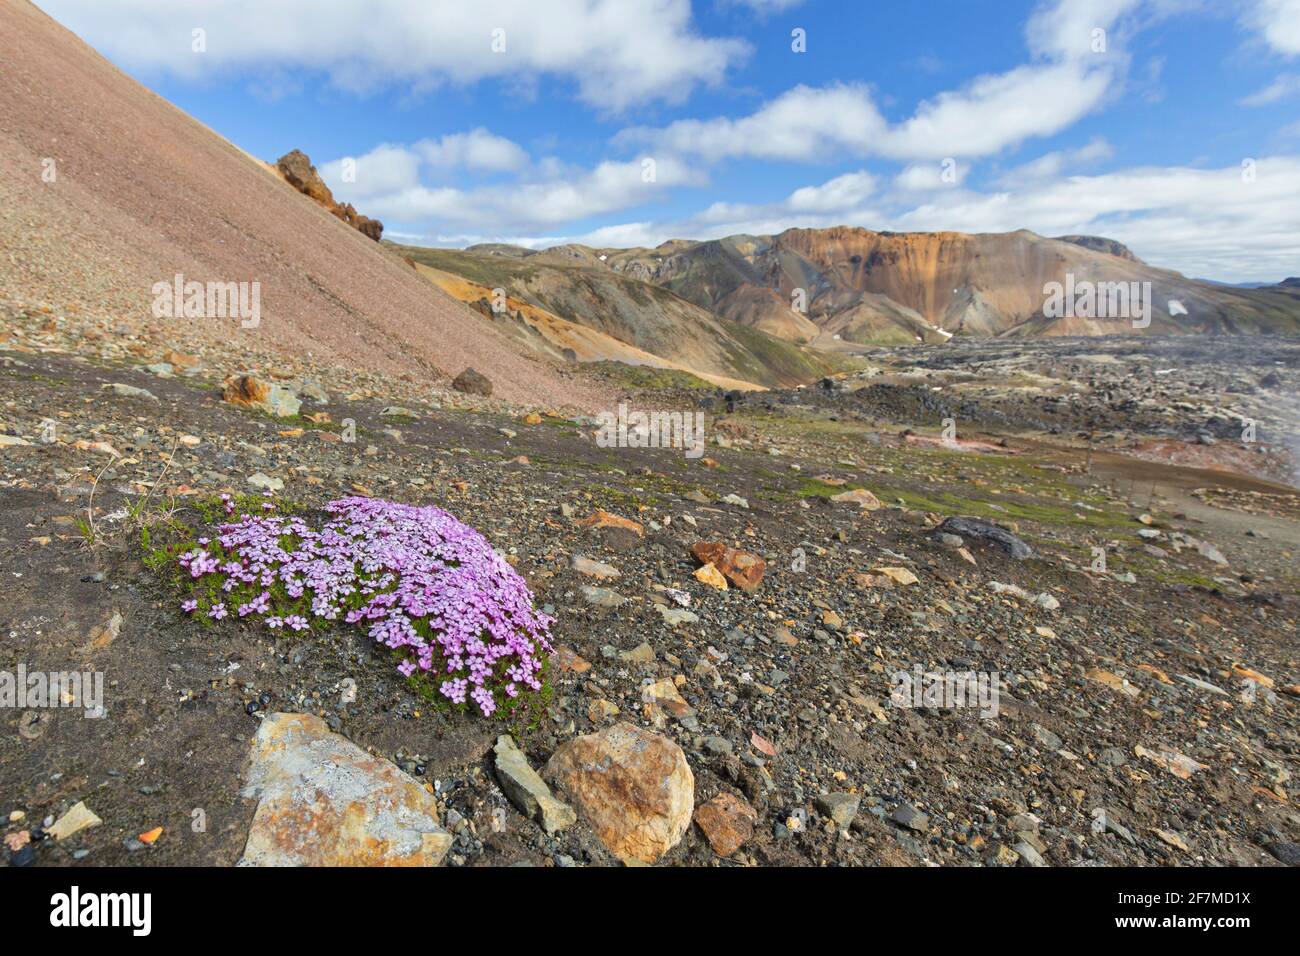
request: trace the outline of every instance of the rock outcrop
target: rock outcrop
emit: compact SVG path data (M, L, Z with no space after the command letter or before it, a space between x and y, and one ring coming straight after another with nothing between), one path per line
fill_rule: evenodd
M276 164L276 168L289 184L322 206L333 215L375 241L380 241L384 227L381 221L360 214L350 203L338 204L329 189L306 154L296 149L280 157Z

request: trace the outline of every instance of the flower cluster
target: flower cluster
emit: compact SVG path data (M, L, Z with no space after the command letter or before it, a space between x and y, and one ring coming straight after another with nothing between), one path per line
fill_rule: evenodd
M205 585L210 598L186 600L182 610L214 618L260 619L267 627L289 631L304 631L317 622L341 621L362 626L372 638L402 655L398 670L405 675L426 674L444 697L457 705L472 701L485 716L498 708L499 698L514 699L526 690L540 690L544 654L551 650L547 632L553 619L535 610L526 583L478 532L437 507L416 507L360 496L333 501L325 508L330 518L317 530L302 515L246 514L218 528L216 538L197 538L197 547L179 556L180 566L195 585Z

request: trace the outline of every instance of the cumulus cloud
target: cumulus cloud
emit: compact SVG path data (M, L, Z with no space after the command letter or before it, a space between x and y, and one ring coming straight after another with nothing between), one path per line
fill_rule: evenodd
M112 59L130 68L202 79L242 70L256 76L294 68L324 72L337 87L365 93L394 84L423 91L444 83L470 83L495 76L513 81L554 74L573 82L582 101L613 112L647 101L681 102L698 84L715 84L749 52L746 44L734 39L705 37L693 25L690 0L483 0L467 3L420 0L222 0L39 0L45 10ZM193 30L204 29L206 52L193 53Z
M485 171L511 171L523 167L529 160L527 152L510 140L493 134L481 127L466 133L447 134L437 140L427 139L416 144L416 149L430 166L446 168L462 168Z
M1072 125L1100 104L1114 79L1113 69L1095 68L1073 61L1051 66L1026 66L1001 74L979 78L962 91L944 93L919 107L912 118L893 128L879 141L879 153L899 159L933 159L951 156L988 156L1030 138L1054 135Z
M991 155L1035 137L1054 136L1100 106L1124 72L1126 59L1112 48L1108 35L1098 39L1095 31L1107 32L1138 7L1138 0L1061 0L1038 10L1025 30L1033 61L1005 72L977 77L962 89L942 92L918 105L910 117L894 125L884 120L868 88L860 84L839 84L822 87L796 86L745 117L680 120L661 128L632 127L619 134L620 142L642 144L715 162L735 157L805 161L840 155L918 160Z
M874 177L862 170L837 177L819 186L803 187L792 192L785 203L792 212L818 212L856 207L875 192L876 185Z
M633 127L620 132L615 141L624 144L646 144L658 152L701 157L711 163L734 157L806 161L831 158L844 153L867 155L873 142L886 127L865 85L837 84L819 88L798 85L743 118L718 117L707 120L680 120L660 129Z
M1030 19L1025 32L1032 51L1041 56L1073 61L1086 60L1097 55L1098 40L1104 40L1106 47L1110 46L1110 31L1122 17L1139 9L1139 0L1066 0L1041 6Z
M920 193L938 189L951 188L961 184L970 172L970 165L965 162L959 162L954 159L946 159L941 162L914 163L908 166L895 176L893 183L895 190L906 193Z
M1255 0L1247 9L1246 19L1249 26L1256 30L1273 50L1287 56L1300 55L1300 0Z
M1013 231L1024 227L1044 235L1087 233L1117 238L1149 261L1194 276L1265 280L1291 274L1300 260L1300 235L1293 226L1300 218L1300 193L1293 185L1300 180L1300 156L1279 156L1257 160L1250 176L1238 165L1208 170L1188 167L1144 167L1097 175L1054 178L1013 191L978 192L965 190L934 194L926 203L890 216L889 227L905 230Z
M345 193L354 200L411 188L419 183L419 156L402 146L382 144L361 157L350 157L320 164L318 172L335 195Z
M466 188L428 182L428 175L445 172L448 155L442 147L451 136L433 143L427 140L410 147L385 144L356 159L344 158L321 164L321 175L339 199L362 205L366 214L397 223L400 230L410 233L410 226L425 225L442 235L470 228L503 232L548 230L557 225L625 210L662 198L670 188L703 183L701 172L671 157L602 162L591 168L576 168L552 159L529 165L511 182ZM354 171L350 179L343 173L349 166Z

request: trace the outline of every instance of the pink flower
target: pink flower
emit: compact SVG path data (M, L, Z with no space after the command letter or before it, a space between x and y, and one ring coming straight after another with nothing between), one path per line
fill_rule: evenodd
M553 620L535 609L525 581L502 559L482 535L439 508L409 506L375 499L352 497L331 502L326 509L331 517L317 530L301 516L243 515L220 527L216 544L199 538L199 547L178 559L194 580L215 572L225 593L239 593L239 617L262 617L267 627L306 631L311 617L361 626L377 642L406 654L397 667L402 674L428 673L442 696L459 705L471 699L485 716L496 711L496 692L515 699L523 686L536 692ZM224 603L208 612L215 620L227 616ZM250 584L260 591L252 600L244 598ZM233 514L233 502L226 498L227 512ZM286 597L271 596L278 586Z

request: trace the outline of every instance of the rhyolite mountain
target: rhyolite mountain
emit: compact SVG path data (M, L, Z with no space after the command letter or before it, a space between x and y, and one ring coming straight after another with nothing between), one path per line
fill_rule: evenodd
M537 253L511 246L494 245L460 250L394 247L441 290L475 308L500 331L544 356L580 363L612 361L686 371L726 388L783 387L807 383L844 367L843 357L778 336L752 322L738 321L693 302L670 289L557 250Z
M953 336L1091 336L1116 334L1243 333L1300 334L1300 301L1285 284L1257 289L1235 288L1192 279L1142 261L1120 242L1103 237L1074 235L1048 239L1026 230L991 234L882 232L846 226L823 229L792 229L773 236L740 235L705 241L672 240L654 248L598 248L569 244L537 251L499 244L476 246L455 253L431 252L448 271L492 273L513 294L540 305L561 301L571 320L603 328L615 335L637 335L636 328L610 329L609 305L625 306L625 298L648 297L647 287L664 290L731 325L749 326L773 337L826 350L842 350L856 344L942 343ZM1044 313L1047 285L1070 277L1077 283L1150 283L1151 325L1141 330L1123 318L1052 317ZM678 337L677 359L691 362L691 336ZM698 328L704 317L678 307ZM593 286L604 288L604 296L589 295ZM612 284L610 275L635 282ZM641 342L653 352L661 343Z

